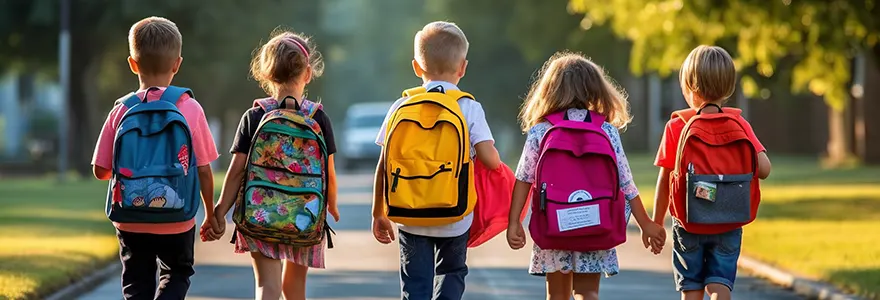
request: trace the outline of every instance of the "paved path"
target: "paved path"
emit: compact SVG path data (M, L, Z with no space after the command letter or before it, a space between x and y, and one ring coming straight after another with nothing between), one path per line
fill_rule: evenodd
M399 300L398 249L396 244L382 245L375 242L370 233L370 188L372 177L368 175L347 175L340 178L340 206L342 221L334 226L337 233L334 240L337 247L327 252L327 270L310 270L307 293L308 299L321 300L354 299L367 300ZM502 235L479 247L470 250L468 261L470 273L467 277L467 288L464 299L471 300L531 300L544 298L544 280L540 277L529 276L526 272L530 253L526 250L514 251L508 248ZM609 300L656 299L678 299L678 295L674 290L668 246L660 256L654 256L642 248L637 234L630 234L628 242L619 248L622 270L620 275L602 280L600 298ZM254 282L249 256L233 254L228 236L221 240L211 243L196 242L196 273L187 299L200 300L253 299ZM755 278L741 277L737 282L735 299L763 300L768 299L794 300L800 298ZM121 300L120 277L113 277L80 300Z

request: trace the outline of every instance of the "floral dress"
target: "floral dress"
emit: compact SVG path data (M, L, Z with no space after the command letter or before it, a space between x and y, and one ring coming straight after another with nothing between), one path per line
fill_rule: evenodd
M529 269L529 274L541 276L554 272L595 273L603 273L608 277L615 275L620 272L616 249L585 252L581 252L561 250L543 250L534 244ZM540 142L546 132L552 125L547 122L542 122L529 129L523 151L515 173L517 180L533 184L535 180L537 163L539 158ZM633 181L632 174L622 146L618 129L607 122L602 125L602 129L609 135L616 154L620 180L620 188L624 192L626 200L626 219L628 223L631 210L629 201L638 196L638 191ZM568 109L567 114L569 120L584 120L589 111L580 109Z

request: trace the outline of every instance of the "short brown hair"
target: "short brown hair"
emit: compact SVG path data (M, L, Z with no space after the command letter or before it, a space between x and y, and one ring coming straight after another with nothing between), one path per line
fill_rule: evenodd
M722 47L701 45L692 50L682 65L679 76L681 82L682 88L694 93L701 97L704 101L713 102L723 101L730 97L735 91L736 79L736 70L731 56Z
M146 74L158 74L172 71L175 61L181 56L182 40L182 36L175 23L165 18L152 16L139 21L130 28L128 39L129 43L130 55L138 64L139 72Z
M312 69L312 75L314 79L322 75L324 67L322 55L311 38L287 30L276 30L270 40L256 50L251 63L251 74L260 84L264 91L270 94L275 93L280 85L288 84L303 74L310 65Z
M465 60L468 50L469 44L465 35L461 29L455 24L450 22L437 21L428 24L415 35L414 46L414 55L415 59L427 74L436 75L452 73L457 71L462 61Z

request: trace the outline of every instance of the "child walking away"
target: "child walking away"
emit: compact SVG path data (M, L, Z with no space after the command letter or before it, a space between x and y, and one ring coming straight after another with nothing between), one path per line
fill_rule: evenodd
M225 214L236 204L233 216L236 228L233 238L236 253L250 253L256 280L256 299L279 299L283 293L284 299L305 299L306 275L309 268L324 268L324 240L332 247L326 215L330 213L337 222L339 217L336 201L336 182L334 162L336 147L330 120L319 104L304 99L304 92L307 84L322 73L324 64L311 39L292 32L280 32L259 49L252 62L252 75L271 97L255 100L253 107L244 113L231 149L233 156L222 190L216 213L219 235L209 236L210 240L218 239L225 230Z
M577 299L597 299L601 272L611 277L620 271L615 247L626 240L626 224L632 211L642 231L642 243L656 254L662 249L665 233L662 227L651 222L642 204L621 144L618 128L623 128L630 120L626 98L610 81L603 69L579 54L557 53L546 62L528 96L520 117L527 138L516 172L517 181L514 187L506 239L512 249L519 249L525 246L525 236L520 217L527 199L531 195L531 208L530 233L535 243L528 273L547 277L547 299L569 300L572 295Z
M474 157L491 170L497 169L501 163L481 105L471 95L459 90L457 84L465 73L468 42L463 32L454 24L446 22L434 22L426 25L415 37L413 68L415 74L423 80L424 85L404 91L403 96L392 105L375 142L383 147L375 175L372 231L377 241L387 244L395 240L391 221L398 223L400 238L402 299L461 299L465 288L467 242L476 200L474 180Z
M724 300L731 299L742 239L742 227L756 218L760 195L759 180L769 177L771 166L764 148L738 109L721 107L734 92L736 76L733 60L725 50L719 47L699 46L691 52L682 65L680 76L683 94L690 108L674 112L667 126L654 164L661 168L658 179L653 220L662 225L668 208L673 218L673 262L676 286L683 299L703 299L704 292L714 299Z
M107 198L106 213L117 229L122 265L122 291L125 299L185 299L190 283L189 277L193 275L193 253L195 233L195 214L203 200L206 217L200 231L213 231L213 177L210 165L218 156L203 110L189 89L169 85L181 64L182 38L175 24L164 18L150 17L136 23L130 28L129 39L130 54L128 61L132 72L138 75L140 86L138 90L117 100L104 124L96 146L92 162L96 179L111 181ZM159 267L160 282L157 291L156 276Z

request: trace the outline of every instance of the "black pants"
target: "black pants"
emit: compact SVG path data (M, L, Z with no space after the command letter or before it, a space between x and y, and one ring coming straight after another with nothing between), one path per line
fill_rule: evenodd
M193 268L194 258L194 249L195 227L188 231L180 234L165 235L127 232L117 230L117 235L120 245L120 257L123 265L122 276L122 287L123 295L126 300L185 299L190 283L190 277L195 273ZM159 285L157 291L156 282L157 266L159 270Z

